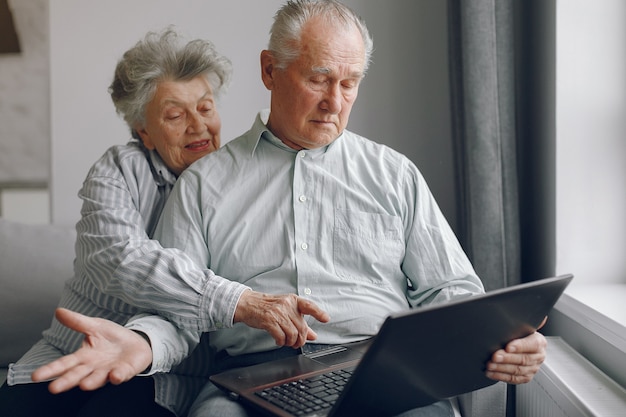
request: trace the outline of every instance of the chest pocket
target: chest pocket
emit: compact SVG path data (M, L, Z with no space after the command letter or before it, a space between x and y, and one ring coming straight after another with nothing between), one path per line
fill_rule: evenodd
M402 277L401 265L405 249L402 224L400 218L384 214L368 213L343 210L335 210L333 238L333 260L336 275L341 279L347 281L367 283L382 286L388 286L390 281Z

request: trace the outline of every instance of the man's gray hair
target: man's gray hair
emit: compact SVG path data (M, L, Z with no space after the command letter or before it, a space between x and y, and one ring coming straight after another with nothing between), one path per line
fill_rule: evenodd
M301 32L306 23L315 17L321 17L334 24L349 28L356 27L360 32L365 46L364 67L364 74L369 66L373 49L373 40L363 19L348 7L335 0L289 0L284 6L279 9L274 18L274 22L271 28L268 48L278 61L278 68L284 69L299 56Z
M232 66L230 60L218 53L210 40L197 39L186 42L171 26L160 32L150 32L123 55L117 64L112 82L108 90L117 112L121 115L131 130L133 137L139 138L135 129L144 125L146 106L154 96L158 84L162 81L188 81L198 76L204 76L210 84L216 100L229 84L232 73Z

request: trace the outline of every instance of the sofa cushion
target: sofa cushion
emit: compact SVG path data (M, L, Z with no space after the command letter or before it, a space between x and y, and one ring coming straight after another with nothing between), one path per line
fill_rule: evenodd
M0 218L0 340L0 366L6 366L20 358L41 336L41 332L49 327L54 310L58 303L64 284L73 274L74 246L76 233L73 227L64 227L52 225L32 225L15 222Z

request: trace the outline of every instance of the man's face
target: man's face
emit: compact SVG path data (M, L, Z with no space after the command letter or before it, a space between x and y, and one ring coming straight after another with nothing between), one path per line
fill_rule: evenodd
M261 55L262 74L264 83L271 92L271 109L268 126L272 133L293 149L312 149L327 145L336 139L346 127L353 104L357 96L364 69L364 44L359 31L355 28L340 31L319 20L313 20L308 23L303 30L300 56L284 70L277 69L274 59L269 51L263 51Z
M200 76L188 81L163 81L158 84L157 89L153 98L146 107L145 126L137 130L145 146L149 149L155 149L169 168L178 175L195 161L220 147L220 140L221 120L215 104L211 86L204 76Z

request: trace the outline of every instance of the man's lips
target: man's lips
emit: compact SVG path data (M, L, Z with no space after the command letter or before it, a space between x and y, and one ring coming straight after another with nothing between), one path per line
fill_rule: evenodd
M212 141L207 139L208 140L202 140L194 142L191 143L185 146L186 149L193 151L203 151L207 149L212 145Z

